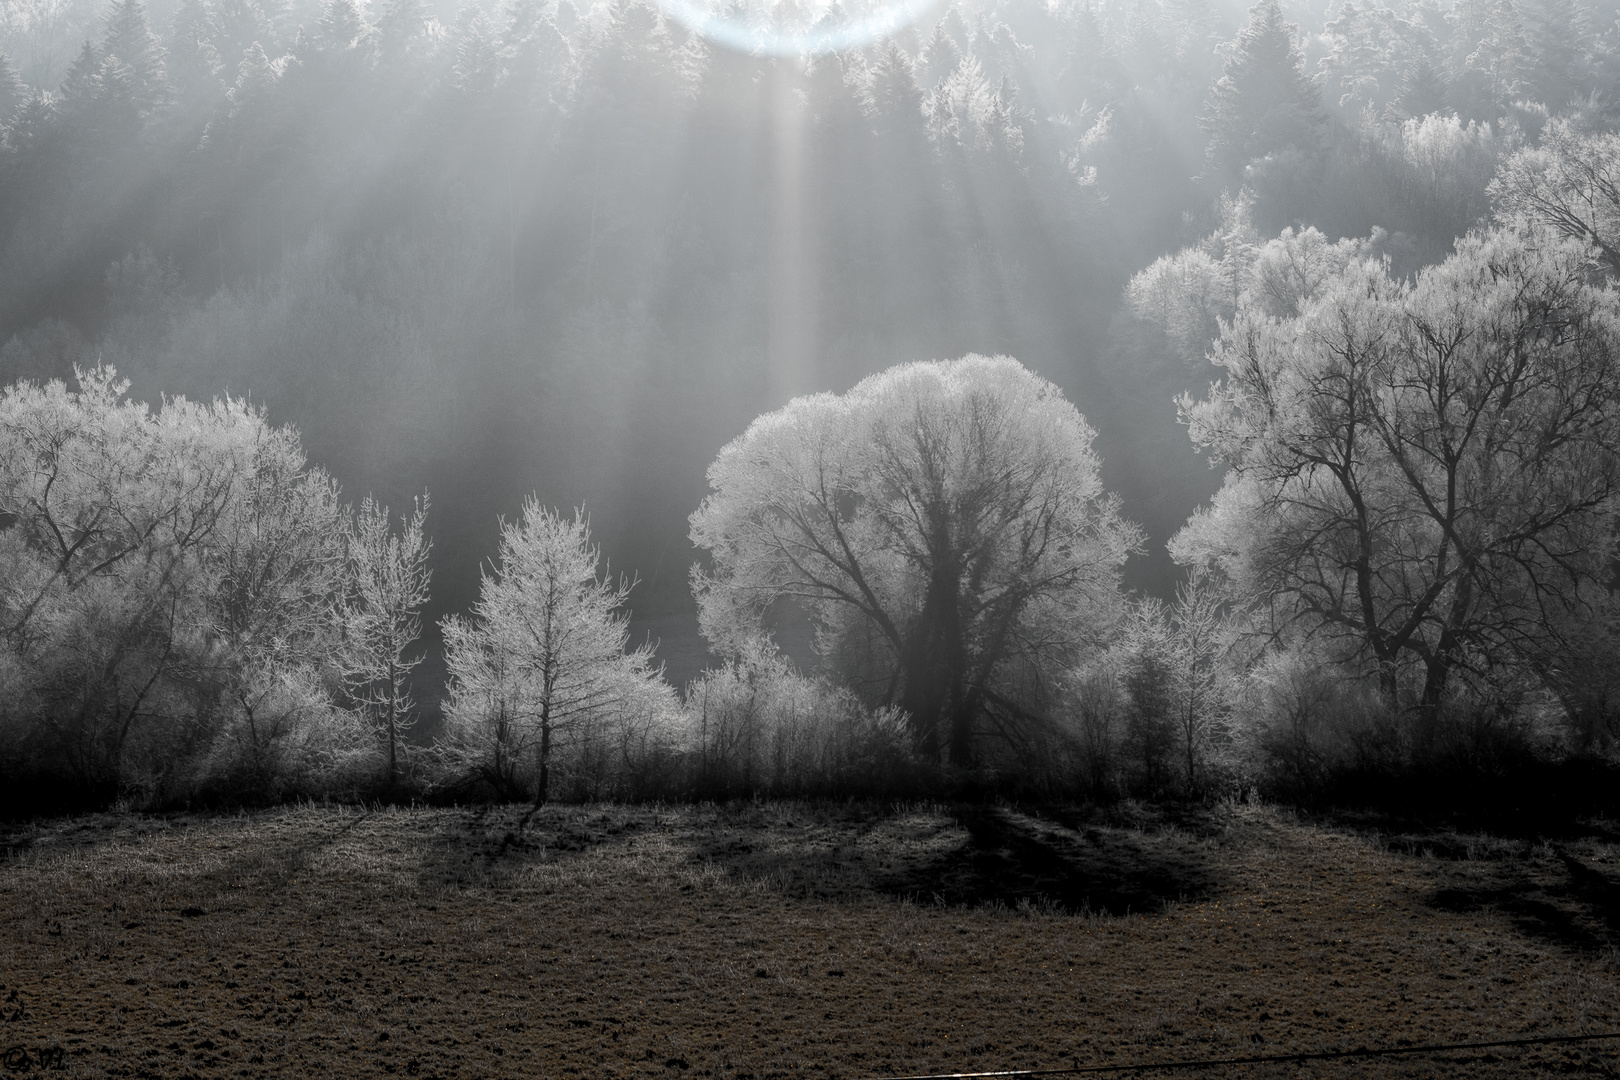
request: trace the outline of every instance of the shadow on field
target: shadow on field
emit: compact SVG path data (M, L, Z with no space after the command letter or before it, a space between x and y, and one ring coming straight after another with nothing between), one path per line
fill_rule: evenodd
M1057 824L991 807L959 807L954 814L968 835L965 845L882 883L881 891L917 900L969 906L1026 904L1071 913L1091 912L1118 915L1160 911L1166 903L1200 899L1215 890L1218 872L1204 849L1181 834L1158 834L1137 830L1087 827L1082 823Z
M1053 912L1112 914L1158 912L1168 902L1200 898L1214 890L1218 876L1215 847L1175 824L1145 829L1144 823L1103 820L1095 812L1043 810L1043 817L1000 806L960 804L889 810L873 807L785 806L723 810L683 835L678 843L689 865L708 867L730 880L758 882L786 895L838 901L873 894L948 906L1029 906Z
M638 816L619 807L608 811L587 807L554 804L538 811L523 805L496 805L479 806L433 831L430 844L423 850L418 872L419 884L430 889L493 883L538 863L555 863L623 838L644 826Z
M1490 908L1508 915L1523 933L1577 951L1598 951L1620 947L1620 873L1613 865L1597 866L1587 855L1553 847L1550 857L1494 860L1483 873L1456 874L1429 899L1433 908L1456 913L1468 913Z

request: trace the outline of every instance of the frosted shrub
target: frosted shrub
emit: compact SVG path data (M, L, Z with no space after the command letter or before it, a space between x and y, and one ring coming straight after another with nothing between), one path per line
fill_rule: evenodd
M1301 797L1320 790L1326 780L1351 768L1386 767L1405 756L1402 733L1371 682L1342 668L1317 650L1290 648L1266 654L1244 680L1232 730L1236 757L1244 774L1255 777L1280 794Z
M108 367L78 373L78 386L23 383L0 390L0 763L11 781L25 779L94 799L154 804L200 793L257 798L287 790L315 791L375 748L348 714L344 604L351 589L349 511L330 478L306 462L296 431L271 425L261 409L229 397L204 404L172 397L155 410L124 397L127 385Z
M767 647L754 646L693 682L686 692L682 739L693 786L699 794L711 796L753 795L876 794L912 783L915 764L904 719L895 709L866 709L851 692L795 672L787 661Z
M336 706L312 669L265 672L252 688L251 705L225 709L211 741L196 765L194 787L203 799L274 801L289 797L340 794L370 787L380 771L382 753L362 715Z

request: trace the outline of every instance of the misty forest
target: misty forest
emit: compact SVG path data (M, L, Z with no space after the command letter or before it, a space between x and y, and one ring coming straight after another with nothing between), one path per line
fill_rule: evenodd
M22 912L0 954L0 1020L27 1019L6 1066L297 1076L314 1067L446 1075L628 1074L766 1076L1182 1058L1617 1030L1620 1014L1620 5L1613 0L716 0L19 0L0 6L0 815L0 892ZM51 966L122 965L197 1033L181 1043L39 983ZM542 1006L550 1019L489 1036L371 985L426 986L406 953L485 993L481 1023ZM1387 1075L1508 1075L1614 1067L1613 1043L1501 1058L1391 1059ZM1051 966L1047 990L974 981ZM258 977L235 1007L186 1001ZM641 962L664 971L658 1032ZM322 974L297 937L336 949Z

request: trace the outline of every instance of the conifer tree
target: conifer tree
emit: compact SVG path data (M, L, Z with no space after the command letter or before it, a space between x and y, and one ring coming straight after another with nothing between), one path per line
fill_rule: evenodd
M465 15L459 28L455 62L452 69L452 82L458 91L471 97L483 97L492 94L500 77L500 58L493 32L481 9L474 7Z
M925 42L919 54L916 76L918 84L922 87L931 89L956 70L962 59L962 53L941 22L936 25L931 36Z
M245 52L237 68L237 80L228 94L231 116L236 119L254 110L271 95L278 80L275 69L261 45L255 42Z
M1419 117L1441 111L1445 106L1448 95L1448 87L1442 71L1428 56L1422 54L1415 58L1402 75L1388 112L1393 119L1405 119Z
M917 83L913 63L896 42L889 40L881 46L871 66L870 94L877 120L880 135L901 133L921 129L923 94Z
M363 18L352 0L329 0L317 24L315 39L317 47L323 51L341 52L349 49L355 45L366 29Z
M185 0L172 19L166 68L166 73L175 98L183 109L205 115L217 107L219 96L223 91L221 77L222 60L213 41L210 14L201 0Z
M149 28L144 4L139 0L115 0L105 19L105 31L100 52L103 58L114 58L127 72L127 91L130 101L144 114L166 102L168 95L163 49Z
M515 0L507 9L505 25L501 33L499 47L501 59L518 102L533 107L545 107L551 97L565 97L565 89L560 85L570 49L553 18L544 11L538 0Z
M1528 56L1525 75L1535 99L1553 109L1560 109L1591 86L1591 65L1588 44L1593 35L1584 12L1573 0L1536 0L1525 5L1521 13Z
M408 59L420 48L427 24L428 10L423 0L384 0L376 25L380 58L385 63L396 63Z
M1284 21L1278 0L1259 0L1251 10L1248 23L1232 44L1221 76L1213 87L1201 122L1209 138L1207 149L1208 175L1225 182L1237 181L1246 165L1261 156L1292 147L1312 149L1319 145L1323 124L1318 87L1305 73L1293 26Z
M0 125L9 119L28 96L27 88L18 75L5 54L0 51Z
M1483 37L1467 61L1468 66L1483 76L1490 102L1499 107L1508 103L1527 88L1529 70L1529 47L1518 11L1510 0L1494 0L1486 14Z
M279 49L279 38L277 30L264 6L252 0L216 0L207 9L209 39L226 70L225 78L229 79L234 66L253 44L258 43L267 54L274 55Z

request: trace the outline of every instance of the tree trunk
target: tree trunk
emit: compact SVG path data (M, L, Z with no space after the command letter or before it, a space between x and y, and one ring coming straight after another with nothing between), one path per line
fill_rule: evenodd
M535 802L536 809L542 806L547 802L549 794L549 757L551 749L551 726L547 708L543 708L540 726L541 738L538 753L538 773Z
M391 791L397 782L397 732L399 724L399 681L391 660L389 671L389 683L390 691L388 725L389 748L388 765L388 784Z
M971 717L963 712L970 706L961 690L965 671L965 647L962 638L958 600L959 576L953 563L948 563L934 569L922 609L902 659L903 689L899 706L908 714L923 755L936 762L942 750L942 735L948 735L950 760L955 765L971 758Z
M1184 713L1185 759L1187 792L1190 797L1197 794L1196 773L1196 739L1197 707L1195 701L1189 700Z
M1448 651L1439 651L1425 663L1425 680L1418 711L1424 726L1426 737L1432 737L1439 720L1451 669L1453 665ZM1442 634L1442 644L1449 635Z
M954 766L969 767L975 763L973 740L973 720L979 704L977 695L967 693L959 676L953 680L950 704L950 732L949 763Z
M391 790L395 785L397 776L397 718L391 710L389 729L388 785Z

